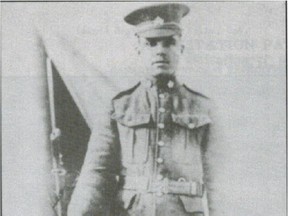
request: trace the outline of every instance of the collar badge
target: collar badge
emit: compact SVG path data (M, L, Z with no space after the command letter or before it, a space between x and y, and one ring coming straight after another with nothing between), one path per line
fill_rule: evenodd
M169 88L173 88L174 86L174 82L170 80L167 85Z

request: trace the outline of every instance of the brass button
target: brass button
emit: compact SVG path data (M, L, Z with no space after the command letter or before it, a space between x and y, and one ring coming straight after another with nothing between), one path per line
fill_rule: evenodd
M165 127L163 123L158 123L158 128L163 129Z
M158 144L160 146L164 146L165 143L163 141L159 141Z
M191 129L192 129L196 126L195 125L194 123L190 123L189 125L188 123L188 127Z
M159 94L159 98L164 99L165 97L165 95L163 94Z
M164 113L165 112L165 108L161 107L159 108L159 112Z
M157 164L158 162L159 164L163 163L164 159L163 161L163 158L157 158L156 162L157 160Z

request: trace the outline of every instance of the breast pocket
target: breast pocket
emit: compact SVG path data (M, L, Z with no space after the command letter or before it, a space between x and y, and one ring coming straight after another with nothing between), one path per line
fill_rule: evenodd
M135 164L136 163L146 163L148 159L148 155L149 139L149 128L140 127L136 127L131 129L132 130L131 141L130 146L131 144L131 158L132 158L131 162Z
M135 115L120 119L117 120L118 124L119 134L121 144L122 158L123 163L134 164L142 164L147 162L148 158L149 145L150 131L150 114L139 115L135 114Z
M212 122L209 116L204 114L194 115L176 115L172 114L172 120L174 124L174 134L172 142L173 142L172 148L173 150L173 158L175 162L183 164L200 164L202 159L201 154L201 142L205 133L205 128Z

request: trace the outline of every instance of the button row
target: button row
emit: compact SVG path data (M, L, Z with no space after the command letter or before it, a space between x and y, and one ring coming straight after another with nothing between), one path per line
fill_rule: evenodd
M164 162L163 158L160 158L160 157L156 159L156 161L158 164L162 164ZM158 123L158 128L162 129L166 128L165 127L164 123ZM160 181L164 178L164 176L160 174L158 175L157 175L156 179ZM165 113L165 111L166 111L164 107L161 107L157 110L161 113ZM157 142L158 146L160 146L160 147L165 145L165 143L161 140ZM169 88L171 88L175 85L174 84L173 82L169 82L168 85ZM164 99L165 97L166 96L162 93L160 93L159 96L160 99ZM156 193L158 197L159 196L161 196L164 194L160 191Z

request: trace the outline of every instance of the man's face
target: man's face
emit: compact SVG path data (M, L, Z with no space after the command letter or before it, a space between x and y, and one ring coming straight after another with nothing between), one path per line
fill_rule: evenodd
M147 69L148 75L155 77L159 75L168 74L170 75L175 73L179 62L179 58L183 51L183 46L181 43L181 37L177 35L175 36L164 37L156 38L139 38L139 54L143 61Z

